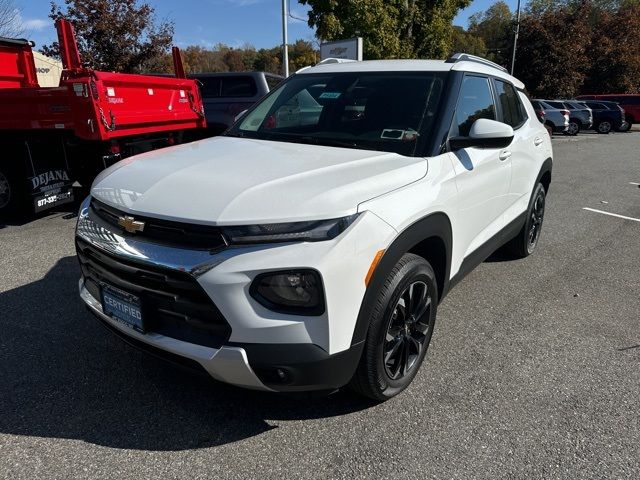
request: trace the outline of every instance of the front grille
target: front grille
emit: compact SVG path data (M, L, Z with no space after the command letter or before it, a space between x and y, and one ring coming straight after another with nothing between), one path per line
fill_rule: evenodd
M97 299L101 300L101 288L103 284L111 285L140 297L145 330L188 342L215 348L220 348L228 339L232 330L224 317L206 293L193 277L185 272L142 264L113 256L97 249L82 239L76 238L76 248L87 290Z
M132 215L121 211L92 198L90 204L89 214L91 219L95 221L96 217L105 222L114 230L124 237L134 238L154 243L177 247L204 250L218 250L226 246L221 229L216 227L163 220L150 217L135 215L135 219L144 223L144 230L133 234L124 230L118 223L119 218Z

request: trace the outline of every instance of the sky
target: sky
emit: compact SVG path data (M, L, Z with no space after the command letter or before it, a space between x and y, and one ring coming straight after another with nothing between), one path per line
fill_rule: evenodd
M258 48L269 48L282 43L281 0L145 0L156 9L157 19L172 19L175 23L174 43L179 46L198 45L209 48L219 43L224 43L233 47L240 47L248 43ZM50 0L12 0L20 10L26 37L34 41L37 47L55 40L56 36L52 22L48 17ZM288 18L289 44L298 39L314 41L314 33L304 21ZM460 12L453 23L466 28L469 15L487 9L493 2L486 0L475 0L468 8ZM297 17L306 18L306 7L294 0L290 0L291 14ZM506 0L512 9L516 9L516 0Z

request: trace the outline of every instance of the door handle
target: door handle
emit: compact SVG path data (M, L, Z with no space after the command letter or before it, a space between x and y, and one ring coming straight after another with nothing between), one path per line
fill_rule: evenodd
M499 154L499 158L502 162L512 156L512 152L508 150L504 150Z
M540 137L535 137L534 141L534 145L537 146L541 145L543 143L543 139Z

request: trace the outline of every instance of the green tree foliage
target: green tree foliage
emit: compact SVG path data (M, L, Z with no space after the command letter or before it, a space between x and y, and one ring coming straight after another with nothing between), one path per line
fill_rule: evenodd
M487 48L484 39L466 31L462 27L454 26L452 30L451 45L450 54L459 52L482 56L487 56Z
M360 36L364 37L364 57L368 59L395 58L443 58L450 52L452 44L452 21L459 10L469 5L471 0L351 0L347 1L327 0L298 0L303 4L310 6L308 25L316 30L318 38L327 41Z
M485 11L476 13L470 17L469 22L468 34L481 38L484 42L486 46L486 57L491 60L504 66L508 66L511 59L512 46L514 31L514 19L509 7L504 1L498 1Z
M83 62L93 68L110 71L137 72L151 59L166 53L171 44L174 30L173 23L168 21L156 22L154 16L154 10L148 3L140 3L136 0L65 0L63 6L52 1L50 19L67 18L74 26ZM59 56L59 49L57 41L50 45L45 46L41 49L46 55Z

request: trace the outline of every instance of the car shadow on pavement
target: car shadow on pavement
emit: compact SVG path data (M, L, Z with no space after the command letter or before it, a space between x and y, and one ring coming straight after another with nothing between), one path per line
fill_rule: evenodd
M241 440L275 428L269 421L331 417L370 408L373 404L348 393L340 392L329 397L301 399L234 388L184 370L137 351L109 333L85 309L77 294L78 265L76 259L71 256L63 258L40 280L0 294L0 432L8 434L75 439L114 448L170 451L208 447Z

